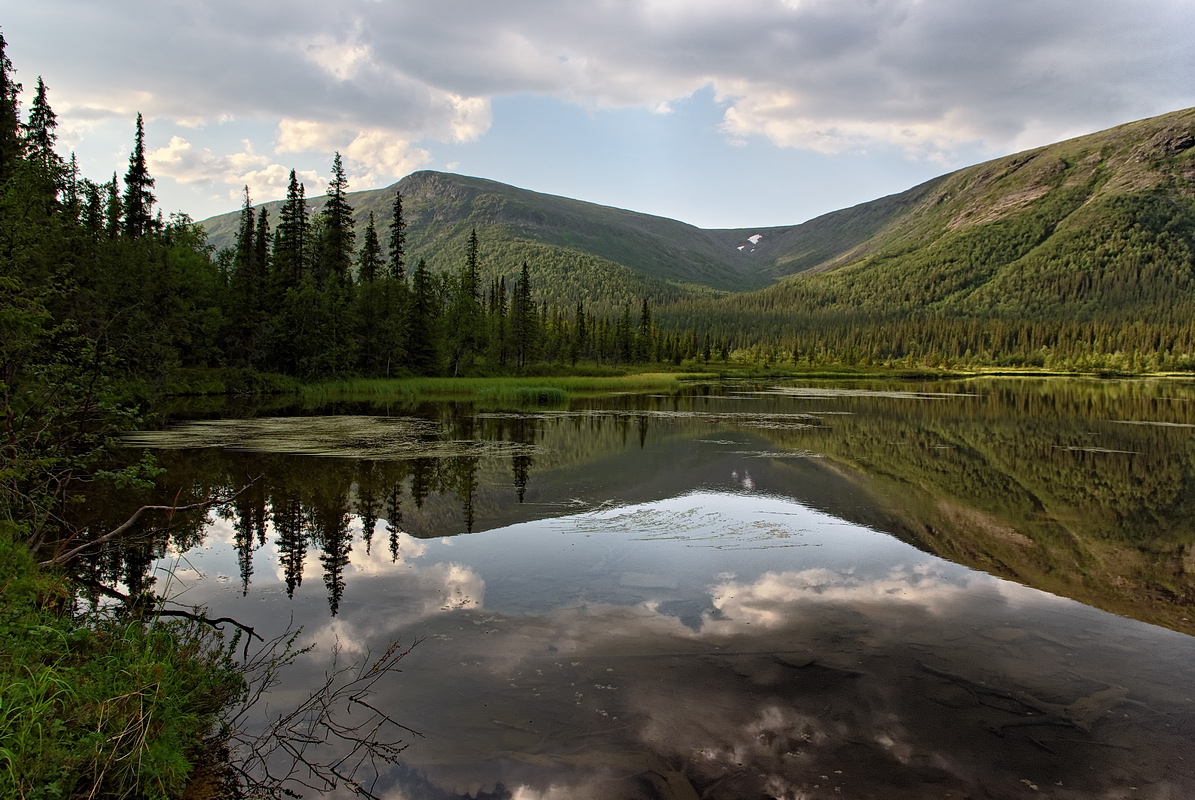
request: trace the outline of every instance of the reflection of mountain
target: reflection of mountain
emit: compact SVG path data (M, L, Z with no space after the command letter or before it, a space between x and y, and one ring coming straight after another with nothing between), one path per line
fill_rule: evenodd
M962 385L976 396L917 403L859 396L847 402L854 414L829 420L830 431L785 431L768 434L776 446L817 449L903 523L893 533L939 556L1106 609L1188 632L1195 632L1195 423L1195 395L1181 384L1050 381L990 381ZM836 509L845 518L856 518L849 506Z
M930 395L831 391L617 398L567 412L474 414L468 406L421 407L418 413L432 420L385 457L367 448L377 446L377 418L322 427L316 418L304 419L304 430L319 432L322 453L336 454L326 430L344 431L343 458L301 456L301 444L279 452L228 452L213 447L164 451L158 456L175 486L184 484L195 498L263 476L232 508L243 581L248 581L268 525L279 545L289 593L300 583L306 558L319 560L334 610L344 589L343 567L351 549L381 549L397 558L399 531L417 538L437 538L558 516L598 505L651 501L706 488L786 495L845 519L880 529L945 558L1137 618L1195 633L1195 447L1195 392L1178 383L1003 380L923 387ZM345 521L352 513L361 516L360 542L354 543ZM194 431L180 430L180 441L195 446ZM232 422L243 435L253 421ZM387 438L397 435L395 424L384 424Z

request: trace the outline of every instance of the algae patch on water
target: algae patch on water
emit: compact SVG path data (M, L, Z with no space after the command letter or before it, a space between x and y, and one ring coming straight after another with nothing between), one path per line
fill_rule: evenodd
M318 416L314 417L279 417L190 421L164 430L135 432L126 436L123 441L129 446L172 449L216 448L242 451L372 459L389 459L517 455L538 452L533 445L503 441L449 440L444 438L440 426L427 420L409 417L342 416Z

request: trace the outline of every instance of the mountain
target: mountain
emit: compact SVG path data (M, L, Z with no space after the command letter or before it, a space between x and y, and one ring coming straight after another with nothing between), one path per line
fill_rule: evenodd
M372 212L384 243L390 223L395 190L402 193L409 263L424 257L434 271L456 270L463 264L469 231L476 229L481 243L484 278L516 276L525 260L531 268L541 299L567 306L581 298L596 306L634 304L646 296L663 300L760 288L771 282L728 237L673 220L521 189L485 179L421 170L384 189L349 193L347 200L353 208L359 236ZM240 211L214 217L202 222L213 245L226 248L234 242ZM280 201L263 204L276 222ZM323 208L324 196L307 201L313 212Z
M434 270L457 269L463 261L468 231L478 229L486 277L513 276L527 260L543 300L566 306L578 299L617 308L645 296L701 314L732 315L748 326L755 311L891 314L925 313L1126 319L1164 309L1195 312L1195 109L1188 109L994 160L945 175L906 191L791 226L706 230L677 221L526 190L478 178L427 171L414 173L389 188L350 194L360 232L371 210L384 232L395 190L402 191L411 261L423 256ZM239 215L236 211L203 222L214 245L229 246ZM309 200L314 211L323 206L319 197ZM273 221L279 204L269 203Z
M829 245L807 259L790 262L806 271L761 292L759 302L795 309L835 309L889 314L919 311L1039 318L1130 319L1191 306L1195 293L1195 109L1188 109L980 164L943 177L880 203L900 204L884 218L878 213L867 238L849 246ZM785 231L789 242L809 244L815 225L826 229L825 237L841 234L848 219L876 206L869 204ZM800 250L790 245L775 263L779 267Z

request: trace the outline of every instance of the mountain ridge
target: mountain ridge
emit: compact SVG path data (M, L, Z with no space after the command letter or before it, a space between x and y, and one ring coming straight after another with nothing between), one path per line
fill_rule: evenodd
M901 192L784 227L705 229L667 218L519 188L483 178L427 170L416 172L387 188L349 193L360 231L371 210L381 231L389 224L394 191L402 191L410 260L425 258L435 271L459 270L469 231L478 230L486 276L513 276L527 259L546 300L565 306L577 300L618 306L649 295L661 303L719 302L729 296L746 298L733 306L745 312L754 302L798 310L837 308L884 310L936 309L978 314L1030 300L1032 275L1041 274L1060 286L1055 305L1069 308L1081 300L1057 272L1064 262L1075 276L1091 268L1086 255L1108 251L1117 237L1134 236L1142 253L1161 247L1171 266L1168 286L1186 296L1193 289L1177 278L1195 245L1195 109L1185 109L998 158L940 176ZM232 212L203 222L216 246L230 244L240 212ZM1092 278L1097 305L1122 302ZM1103 272L1123 270L1105 257ZM323 197L312 197L308 204L318 212ZM277 202L263 204L277 220Z

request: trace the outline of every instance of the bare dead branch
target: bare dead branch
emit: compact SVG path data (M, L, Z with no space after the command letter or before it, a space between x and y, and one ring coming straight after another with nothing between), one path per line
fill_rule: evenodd
M229 617L212 618L201 612L189 611L181 609L158 608L153 612L154 616L161 617L183 618L216 628L226 624L233 626L255 639L264 642L264 638L256 632L254 628ZM134 603L134 599L127 595L105 585L89 579L80 578L75 581L83 586L98 592L108 597L122 601L127 606L131 607Z
M263 688L251 691L245 703L231 721L232 734L229 744L238 774L255 795L276 798L294 796L294 786L324 794L341 786L364 798L376 798L372 790L384 766L395 763L408 745L404 735L423 736L420 732L399 723L367 700L371 688L382 678L401 671L396 666L419 641L403 650L394 642L378 660L368 655L350 665L341 664L339 643L332 648L332 662L320 682L304 699L288 710L270 718L256 735L245 733L247 712L267 695ZM269 647L276 648L286 642L283 652L266 658L260 651L255 657L256 667L264 669L264 684L277 685L277 669L294 660L294 634L275 639ZM360 713L350 719L354 707L369 711L363 718ZM367 770L369 786L359 777Z

